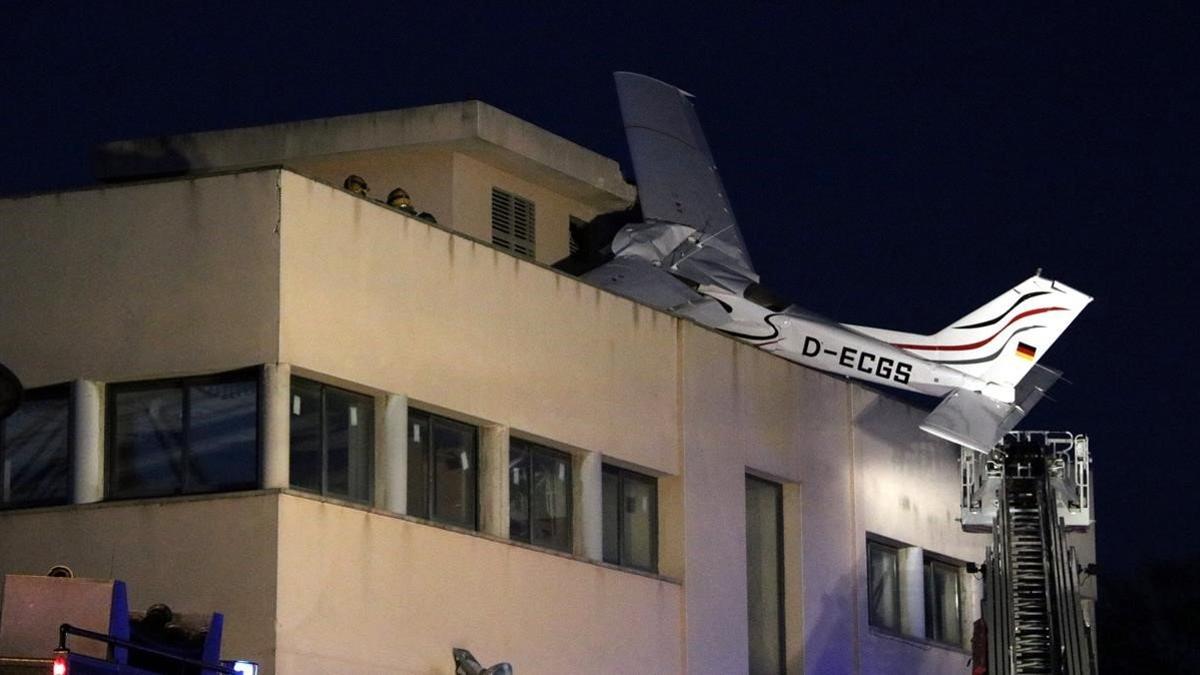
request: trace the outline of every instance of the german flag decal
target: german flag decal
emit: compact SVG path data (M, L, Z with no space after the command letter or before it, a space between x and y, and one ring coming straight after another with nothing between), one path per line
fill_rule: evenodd
M1023 342L1019 342L1017 348L1017 355L1028 360L1034 360L1037 351L1035 347Z

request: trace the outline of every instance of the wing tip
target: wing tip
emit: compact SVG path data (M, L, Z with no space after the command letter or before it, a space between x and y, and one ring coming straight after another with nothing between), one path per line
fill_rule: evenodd
M689 98L696 99L695 95L674 85L659 79L643 74L630 71L614 71L613 76L619 87L622 81L634 82L641 81L658 85L672 89L680 94Z

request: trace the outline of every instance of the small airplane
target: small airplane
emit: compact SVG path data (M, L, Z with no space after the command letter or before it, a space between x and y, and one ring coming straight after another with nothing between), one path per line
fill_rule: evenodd
M573 225L571 234L578 250L555 266L623 296L694 321L798 363L846 377L943 398L921 425L923 431L981 452L990 452L1061 376L1037 362L1092 298L1056 281L1034 275L941 331L924 335L832 322L784 301L759 283L688 93L647 76L619 71L614 76L638 188L638 201L627 211L602 214L586 224Z

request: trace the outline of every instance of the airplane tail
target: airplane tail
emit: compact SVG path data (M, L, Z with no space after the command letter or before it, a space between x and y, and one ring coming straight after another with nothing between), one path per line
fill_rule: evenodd
M998 297L966 315L946 328L929 336L860 326L850 327L928 360L939 363L1002 387L1015 387L1039 360L1067 327L1091 301L1091 297L1061 283L1034 275Z
M1035 275L920 343L897 345L930 360L939 362L987 381L1006 386L1016 386L1093 298L1061 283Z

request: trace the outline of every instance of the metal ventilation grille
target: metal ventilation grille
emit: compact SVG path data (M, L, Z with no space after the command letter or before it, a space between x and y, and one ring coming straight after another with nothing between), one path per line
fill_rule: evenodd
M535 226L535 206L533 202L495 188L492 189L492 244L524 257L534 258L536 233Z

